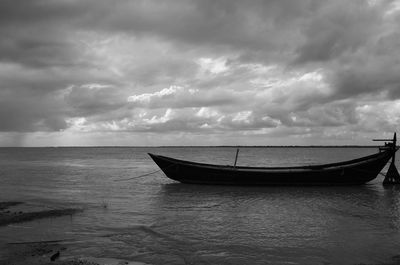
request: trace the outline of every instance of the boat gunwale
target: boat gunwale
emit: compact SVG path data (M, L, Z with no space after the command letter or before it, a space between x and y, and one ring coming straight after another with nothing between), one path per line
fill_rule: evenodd
M339 168L344 168L353 167L375 161L383 158L387 156L387 155L391 156L393 154L390 154L391 150L385 150L387 151L377 153L363 157L341 162L322 164L302 166L282 167L262 167L244 166L222 165L196 162L178 159L173 158L165 156L148 153L154 160L154 156L155 157L174 164L179 164L188 166L205 168L225 170L235 170L239 171L243 170L256 172L259 171L265 171L269 170L274 171L283 171L288 172L301 171L336 170Z

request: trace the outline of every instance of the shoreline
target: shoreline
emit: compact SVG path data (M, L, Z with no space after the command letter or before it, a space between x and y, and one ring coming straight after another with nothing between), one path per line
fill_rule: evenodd
M76 257L64 256L68 248L72 248L70 240L46 240L42 241L13 242L8 242L0 243L0 265L89 265L142 265L145 263L136 262L132 262L115 259L90 257ZM43 219L57 218L65 216L70 216L82 212L84 209L75 208L45 209L31 206L26 203L18 201L4 201L0 203L0 228L19 223L32 222Z

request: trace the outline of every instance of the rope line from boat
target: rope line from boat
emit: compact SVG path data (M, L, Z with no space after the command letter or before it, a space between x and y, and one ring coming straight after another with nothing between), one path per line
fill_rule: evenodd
M114 180L115 182L124 181L135 179L137 179L147 176L157 173L161 171L169 168L176 165L177 164L172 164L168 166L163 168L158 169L158 170L143 174L138 176L122 179Z

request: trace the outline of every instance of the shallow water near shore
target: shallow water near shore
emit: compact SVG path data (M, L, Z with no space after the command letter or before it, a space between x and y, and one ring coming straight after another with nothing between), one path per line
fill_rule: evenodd
M0 201L24 201L29 207L66 208L81 208L85 210L72 216L61 217L0 227L0 244L15 242L60 240L69 246L64 255L103 258L115 258L152 264L381 264L393 264L400 253L400 187L382 187L382 175L365 186L339 187L248 187L187 185L174 182L168 179L160 172L140 178L136 177L159 169L149 157L148 152L189 160L222 164L233 164L236 149L227 147L179 148L109 148L0 148ZM260 166L272 165L279 166L326 163L342 161L374 153L377 148L241 148L237 165Z

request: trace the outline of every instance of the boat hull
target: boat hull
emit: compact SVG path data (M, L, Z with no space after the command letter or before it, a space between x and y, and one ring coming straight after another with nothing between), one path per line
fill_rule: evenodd
M370 181L377 177L377 176L393 155L393 151L386 151L369 156L349 161L338 163L300 167L242 167L226 166L198 163L176 159L159 155L149 154L150 156L165 174L170 179L184 183L199 184L222 185L261 185L265 186L282 185L359 185Z

